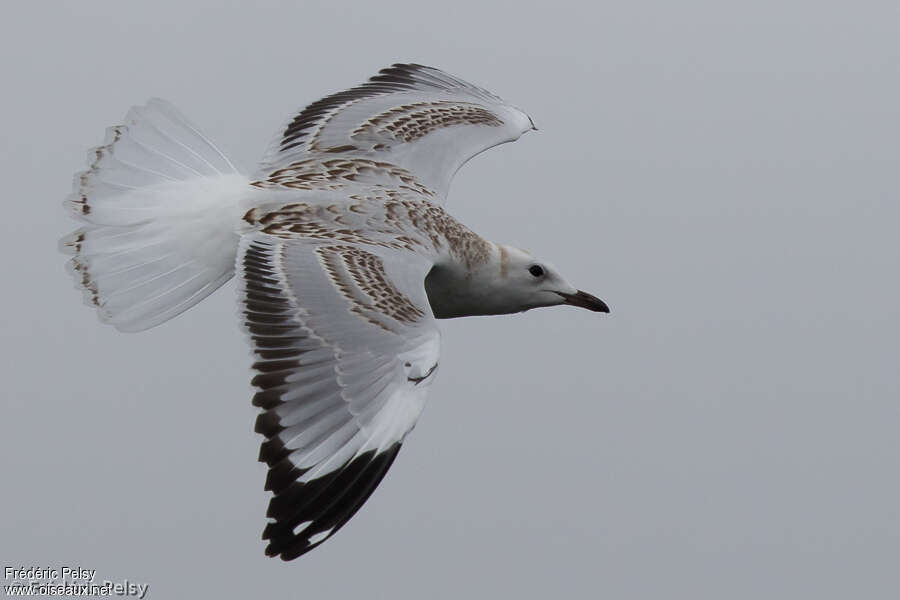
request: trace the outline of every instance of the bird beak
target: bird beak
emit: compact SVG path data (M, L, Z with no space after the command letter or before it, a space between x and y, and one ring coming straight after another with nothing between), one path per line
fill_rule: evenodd
M610 309L606 303L598 298L579 289L575 294L569 294L561 292L555 292L564 298L564 304L566 304L587 309L596 312L610 313Z

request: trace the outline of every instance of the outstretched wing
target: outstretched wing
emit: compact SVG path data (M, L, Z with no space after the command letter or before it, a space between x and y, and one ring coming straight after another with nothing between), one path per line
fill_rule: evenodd
M312 158L326 160L353 158L390 164L404 169L441 199L445 197L452 176L470 158L491 147L518 139L525 132L534 128L532 121L525 113L485 90L434 68L413 64L396 64L382 70L365 83L351 89L333 94L311 104L290 120L280 133L262 162L259 178L264 179L273 173Z
M265 554L290 560L308 551L335 533L364 503L385 474L423 408L426 391L432 381L439 355L439 334L424 290L424 278L431 265L426 258L404 250L279 238L256 232L243 236L239 256L243 318L256 355L254 385L259 389L252 402L263 409L255 429L266 437L259 458L270 466L265 488L273 492L263 537L269 541Z

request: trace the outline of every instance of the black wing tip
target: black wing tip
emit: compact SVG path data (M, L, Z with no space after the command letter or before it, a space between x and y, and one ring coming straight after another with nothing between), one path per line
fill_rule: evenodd
M282 548L275 544L270 542L266 547L265 551L265 555L269 557L277 557L286 562L294 560L305 554L322 544L330 535L326 538L313 544L308 544L301 546L286 548Z
M275 411L269 410L259 414L257 417L254 428L255 432L265 435L268 438L272 438L285 429L280 423L280 418Z
M260 452L260 462L266 462L270 465L266 480L264 489L279 494L292 487L300 476L306 471L296 467L288 460L282 459L276 461L275 457L284 452L284 447L279 442L269 448L264 443L261 447Z
M296 115L281 134L279 144L279 150L284 151L306 143L309 130L320 125L320 119L346 102L374 97L389 93L416 89L427 81L427 85L434 86L438 89L446 89L455 78L436 68L416 63L395 63L391 66L382 68L365 82L354 87L333 93L309 104ZM438 81L443 77L448 81L444 83ZM423 78L416 75L427 74Z
M262 390L254 394L251 402L253 406L262 408L268 410L276 407L282 404L281 396L283 392L283 390L279 388Z
M277 437L269 439L261 444L258 458L259 462L263 462L272 468L290 454L290 450L284 446L283 442ZM267 477L267 485L268 483L268 476Z
M397 455L402 444L398 441L382 452L369 451L351 460L340 470L303 484L294 481L271 499L267 516L273 520L264 529L261 539L268 540L265 552L266 556L279 557L285 561L293 560L313 549L334 535L364 504L381 481ZM302 523L309 523L296 534L295 529ZM293 469L295 477L301 470L288 466L280 468ZM290 462L282 461L279 466Z
M410 62L408 63L394 63L388 67L382 68L379 72L379 74L392 74L398 72L411 73L428 70L438 70L436 68L417 63Z
M359 87L370 89L377 89L381 86L387 86L385 91L401 91L407 89L413 89L418 85L422 85L424 80L416 75L429 74L433 76L444 73L439 69L416 63L395 63L390 66L381 69L374 75L369 78L367 82ZM434 86L435 80L429 79L430 84Z

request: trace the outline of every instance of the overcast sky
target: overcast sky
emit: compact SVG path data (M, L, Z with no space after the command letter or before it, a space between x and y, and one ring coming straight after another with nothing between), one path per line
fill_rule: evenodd
M0 555L3 566L80 566L97 570L97 578L150 583L150 598L729 598L896 598L900 592L900 89L900 3L886 2L582 2L315 3L287 2L164 2L5 3L0 20L3 199L2 397ZM375 495L340 533L292 564L266 558L260 538L268 500L250 400L249 349L237 322L233 283L174 321L132 336L100 324L66 274L56 240L75 227L60 206L89 149L134 105L156 95L172 101L241 165L251 169L280 124L301 105L358 82L396 60L431 64L490 89L528 112L541 130L471 161L458 175L450 195L450 213L490 239L524 247L554 262L571 282L609 302L610 316L561 307L512 316L444 321L441 371L421 420Z

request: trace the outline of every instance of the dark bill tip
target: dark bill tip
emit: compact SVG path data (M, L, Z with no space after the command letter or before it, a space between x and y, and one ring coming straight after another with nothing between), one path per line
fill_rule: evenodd
M575 294L569 294L556 292L563 297L565 301L564 303L570 305L587 309L596 312L610 313L610 309L606 303L600 299L579 289Z

